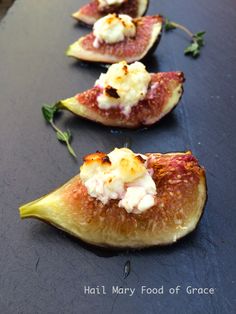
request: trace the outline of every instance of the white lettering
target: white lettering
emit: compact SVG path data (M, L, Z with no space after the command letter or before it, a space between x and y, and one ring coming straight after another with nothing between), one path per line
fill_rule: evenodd
M119 294L123 295L124 294L129 296L133 296L136 289L137 288L125 288L117 286L112 286L112 294Z
M215 292L215 289L214 288L210 288L206 287L205 288L201 287L195 288L197 287L187 286L186 291L187 294L196 295L206 295L211 294L212 296Z
M157 294L161 295L164 294L164 286L158 287L160 288L155 287L151 288L146 286L141 286L141 294Z
M105 287L106 286L95 286L97 287L84 286L84 294L94 295L97 294L106 294Z

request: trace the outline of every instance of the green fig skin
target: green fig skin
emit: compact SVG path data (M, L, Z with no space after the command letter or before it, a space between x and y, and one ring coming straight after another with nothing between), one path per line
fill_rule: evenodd
M19 208L21 219L30 218L34 218L42 220L86 242L97 246L117 248L144 248L152 246L168 245L173 243L195 230L201 218L207 198L207 189L205 171L198 163L197 159L189 152L184 153L152 154L147 154L150 158L149 165L154 171L153 178L157 186L158 191L156 205L141 214L137 214L127 213L125 209L118 206L118 200L111 200L108 204L104 205L98 200L89 196L86 188L78 175L73 178L61 187L45 196L44 196Z

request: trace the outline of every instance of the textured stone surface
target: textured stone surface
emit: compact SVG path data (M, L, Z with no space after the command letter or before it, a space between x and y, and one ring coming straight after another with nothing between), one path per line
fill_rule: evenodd
M108 128L75 117L68 113L61 114L56 121L63 129L70 128L73 134L73 146L78 156L78 163L72 159L64 146L57 141L55 134L42 118L41 107L44 102L51 103L91 87L105 68L97 65L86 65L65 57L66 47L89 30L80 26L69 16L87 0L17 0L0 24L0 244L0 314L7 314L105 314L109 313L164 314L235 314L236 242L236 231L235 188L236 184L235 161L236 146L235 139L236 130L235 103L236 95L235 56L236 0L167 0L151 1L148 14L160 13L186 25L194 32L206 30L206 44L199 59L195 60L184 56L183 51L188 43L187 37L179 31L164 34L158 49L152 57L145 61L149 71L184 71L186 77L185 92L180 104L173 113L150 129L124 130ZM109 252L86 245L37 220L20 221L18 210L20 205L47 193L65 182L79 171L83 155L99 150L108 152L117 146L122 146L128 142L132 144L132 149L138 152L156 151L165 152L191 149L206 168L209 192L209 197L205 213L196 232L173 246L142 251ZM188 295L184 289L189 285L196 287L216 287L215 295ZM164 295L142 295L140 291L141 284L150 287L164 287ZM111 285L138 289L133 296L112 294ZM84 286L96 287L98 285L106 286L106 295L88 295L84 293ZM130 275L124 280L123 268L128 259L131 263ZM178 295L169 293L167 289L181 285L181 290Z

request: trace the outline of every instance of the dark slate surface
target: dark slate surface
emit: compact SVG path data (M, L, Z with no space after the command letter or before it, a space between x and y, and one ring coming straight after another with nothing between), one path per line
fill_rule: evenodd
M235 115L235 61L236 4L234 0L194 0L152 1L148 13L159 12L187 25L194 31L207 30L207 44L199 60L193 60L184 56L182 52L187 43L185 35L179 32L164 35L158 51L148 62L148 70L157 71L184 70L187 79L184 96L179 107L159 124L148 130L119 132L64 114L58 122L63 128L70 127L74 135L73 145L79 154L79 162L73 162L63 145L58 143L52 130L43 121L40 110L41 104L68 97L93 85L101 70L98 66L85 66L64 56L64 51L71 42L87 32L86 28L80 28L70 17L70 13L76 10L84 1L73 0L69 1L57 0L44 1L28 0L18 0L0 24L0 185L1 202L0 213L0 313L166 313L235 313L235 217L235 187L236 181L235 166L236 148L234 136L236 132ZM20 221L18 213L19 205L42 195L60 185L78 172L82 156L98 149L108 151L115 146L122 146L127 139L132 140L132 148L138 152L155 151L175 151L191 149L207 170L209 197L205 214L196 232L172 247L133 252L108 252L90 247L39 221ZM184 290L189 285L196 287L215 287L215 295L187 295ZM110 289L112 285L138 289L132 297L111 295ZM95 286L106 285L107 295L88 296L83 293L84 285ZM164 294L147 296L140 294L141 285L152 287L164 286ZM131 274L123 281L123 267L127 260L131 260ZM181 290L178 295L169 295L168 289L180 284Z

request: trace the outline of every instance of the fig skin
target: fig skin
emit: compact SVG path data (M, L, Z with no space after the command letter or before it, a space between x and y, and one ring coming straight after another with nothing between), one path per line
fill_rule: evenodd
M207 198L207 190L205 172L191 152L184 153L152 154L146 154L150 157L149 165L154 171L153 178L157 186L157 194L156 205L141 214L129 214L122 208L118 208L118 201L112 200L105 206L99 201L89 196L78 175L73 178L63 186L51 193L35 201L20 207L20 215L22 219L27 218L37 218L55 226L60 229L90 244L103 247L117 248L121 249L126 248L146 248L152 246L159 246L171 244L195 230L201 218Z
M66 55L83 61L110 64L125 60L128 63L130 63L141 60L148 55L154 52L158 45L160 41L162 33L162 29L163 19L159 14L155 16L147 16L139 18L134 19L136 26L136 33L135 37L131 38L126 38L124 41L113 44L109 44L103 43L97 48L93 48L93 43L96 37L91 33L83 37L82 37L71 45L69 47L66 52Z
M109 13L126 14L127 14L134 18L144 16L146 13L148 9L149 4L149 0L129 0L128 7L126 3L116 8L114 5L110 10L104 11L103 12L99 11L98 6L94 0L85 5L79 10L73 13L72 16L74 18L79 22L90 27L100 18L104 16ZM137 3L137 8L134 13L133 10L136 6L136 1ZM134 6L131 2L135 2Z
M129 116L124 115L119 108L112 108L105 110L103 110L98 107L97 98L101 91L98 87L94 87L89 90L67 99L60 101L57 105L60 109L69 110L74 114L86 119L108 126L126 128L137 128L143 126L149 126L156 123L173 110L178 105L183 93L183 84L185 80L183 72L164 72L162 73L151 74L152 78L147 95L144 100L140 101L137 105L133 107Z

